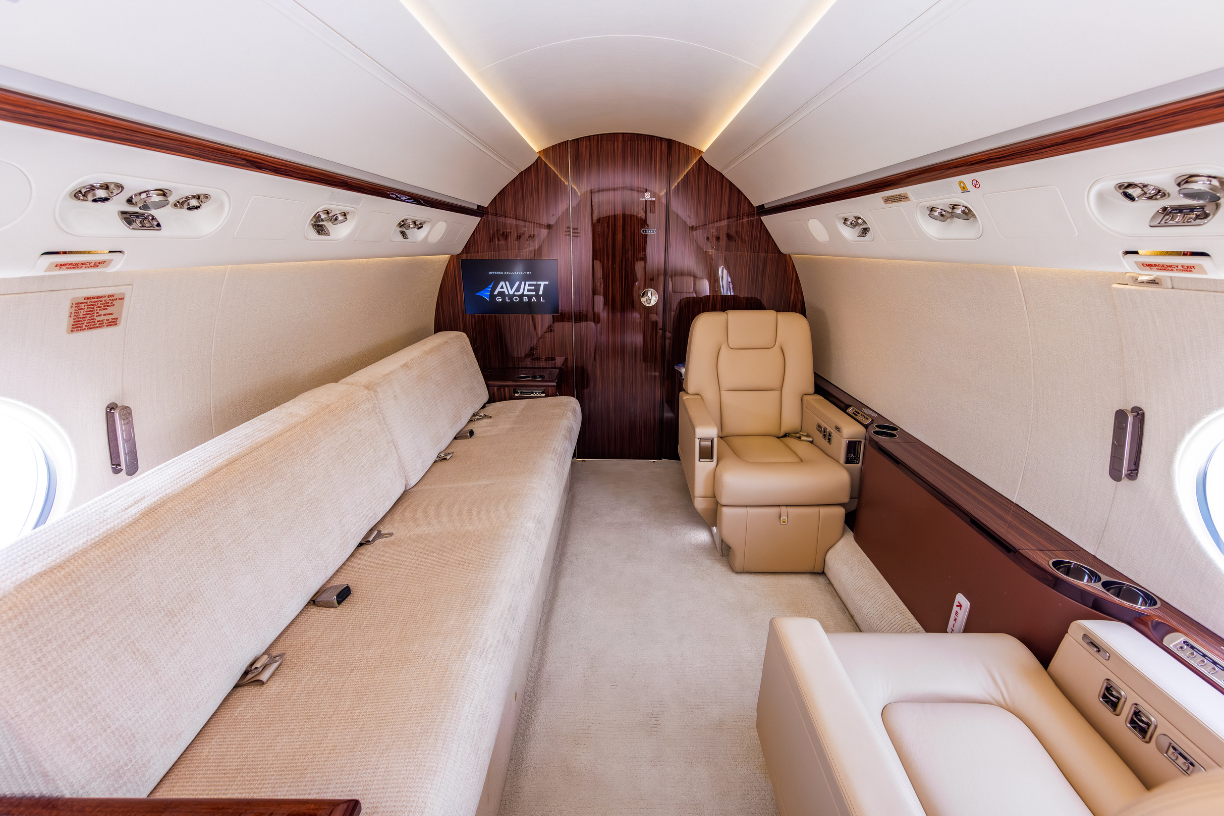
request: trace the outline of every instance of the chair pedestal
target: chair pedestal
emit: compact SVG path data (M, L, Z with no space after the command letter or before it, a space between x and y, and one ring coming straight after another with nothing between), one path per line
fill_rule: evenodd
M774 506L742 507L718 505L716 523L722 545L730 549L729 562L734 572L823 572L826 552L841 538L846 510L841 506Z

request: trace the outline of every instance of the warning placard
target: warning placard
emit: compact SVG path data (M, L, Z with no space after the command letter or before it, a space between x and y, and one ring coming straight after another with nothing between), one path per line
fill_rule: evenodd
M1178 262L1135 260L1135 265L1138 271L1159 274L1185 274L1208 275L1208 271L1203 264L1195 263Z
M67 332L73 333L119 326L121 322L125 296L125 292L113 292L73 298L70 302Z

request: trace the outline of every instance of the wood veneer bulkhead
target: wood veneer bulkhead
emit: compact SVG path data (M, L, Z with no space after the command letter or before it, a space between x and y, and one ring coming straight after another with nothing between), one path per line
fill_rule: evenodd
M0 797L0 816L359 816L362 804L356 799L338 800L248 799L121 798Z
M680 381L673 364L684 361L690 324L702 311L763 308L804 313L803 291L793 264L778 248L748 199L691 146L661 138L631 134L604 134L564 142L541 151L540 158L496 195L462 252L450 260L441 284L435 314L435 330L461 330L469 336L481 368L544 367L562 369L559 392L579 399L584 418L576 455L594 458L676 458L676 407ZM558 259L561 313L554 316L464 314L460 260L465 258ZM646 287L658 291L659 302L647 308L638 298Z
M761 216L783 213L818 205L898 189L912 185L1059 156L1224 122L1224 89L1161 105L952 159L892 174L864 182L774 205L761 205L757 210Z
M47 99L0 88L0 120L14 123L183 157L216 164L297 180L370 196L425 206L437 210L480 216L484 207L464 205L406 190L362 180L334 172L111 115Z
M1156 608L1138 609L1122 603L1096 585L1076 583L1054 570L1050 561L1063 558L1087 565L1105 577L1141 586L902 429L894 440L869 434L854 530L857 542L927 631L945 631L957 591L971 602L966 631L997 631L1015 635L1047 664L1072 619L1112 619L1126 622L1170 654L1162 639L1176 630L1196 641L1219 661L1224 663L1224 639L1163 599ZM817 391L843 409L851 404L875 416L875 424L892 422L817 374ZM1202 677L1210 688L1222 690Z

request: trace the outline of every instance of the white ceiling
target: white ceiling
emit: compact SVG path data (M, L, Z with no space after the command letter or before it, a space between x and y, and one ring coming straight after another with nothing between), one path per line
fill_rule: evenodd
M429 191L484 204L535 158L534 152L407 10L395 0L347 0L339 4L316 0L213 0L207 3L98 3L93 0L58 0L54 3L0 2L0 66L363 171Z
M564 140L604 132L638 132L671 138L706 150L706 158L757 203L773 201L1151 89L1224 68L1224 51L1199 36L1224 26L1224 4L1214 0L1024 0L596 0L514 3L467 0L219 0L208 3L115 4L86 0L0 2L0 83L18 87L15 71L122 103L192 123L419 188L483 205L535 158L535 151Z
M833 2L829 0L775 0L755 3L718 0L541 0L529 4L462 0L402 0L537 150L568 139L603 132L633 132L662 136L704 149Z
M1199 32L1220 30L1224 23L1224 4L1210 0L1158 3L1141 0L938 0L839 0L707 151L706 159L730 178L755 203L764 203L1224 67L1224 48L1193 47Z

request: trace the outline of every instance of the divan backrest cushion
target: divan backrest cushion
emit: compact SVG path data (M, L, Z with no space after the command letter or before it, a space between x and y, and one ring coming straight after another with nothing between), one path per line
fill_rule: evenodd
M373 393L383 414L406 473L405 488L410 488L421 478L474 412L488 401L488 391L467 336L459 332L439 332L340 381L367 389Z
M244 670L296 616L403 491L403 473L374 398L361 388L332 384L315 389L148 472L0 550L0 638L6 653L0 676L0 793L108 797L146 796L222 702Z
M814 391L810 329L805 317L795 313L764 311L706 312L695 319L690 332L684 385L686 392L700 394L722 436L776 436L800 430L802 425L802 397Z

